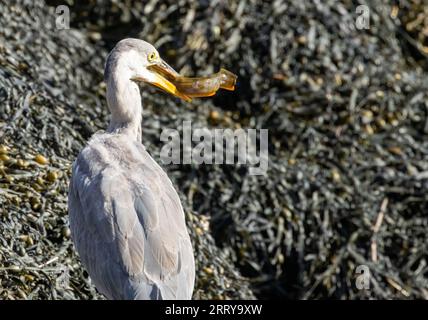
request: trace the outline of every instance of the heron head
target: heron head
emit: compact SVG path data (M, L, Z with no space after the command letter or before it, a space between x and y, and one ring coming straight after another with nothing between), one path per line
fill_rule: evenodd
M148 42L138 39L129 38L120 41L110 53L107 59L104 76L107 82L110 78L118 75L127 77L131 80L137 82L144 82L160 88L166 92L187 101L191 101L191 99L178 91L176 87L171 81L180 75L162 59L156 49Z

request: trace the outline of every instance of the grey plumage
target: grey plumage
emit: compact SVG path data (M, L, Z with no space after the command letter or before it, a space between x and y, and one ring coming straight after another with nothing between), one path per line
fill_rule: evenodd
M140 141L141 135L141 101L138 86L130 79L137 76L149 83L147 55L155 49L143 40L127 39L120 42L110 54L106 65L105 76L107 83L107 97L112 116L111 122L106 132L96 133L80 153L73 165L69 194L69 210L70 224L73 240L82 262L98 290L110 299L191 299L195 276L193 250L186 227L184 213L178 196L169 178L159 165L151 158Z

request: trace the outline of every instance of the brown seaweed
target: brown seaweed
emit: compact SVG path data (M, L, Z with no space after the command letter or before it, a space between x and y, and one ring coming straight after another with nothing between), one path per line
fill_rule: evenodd
M0 2L0 200L0 299L100 299L80 264L70 240L67 225L67 185L72 161L94 132L106 127L108 121L102 72L106 55L119 39L134 36L153 43L163 58L186 75L202 71L213 72L222 66L237 73L240 82L235 92L187 104L145 87L142 93L144 103L143 134L146 148L157 160L162 146L159 135L163 128L180 128L185 119L202 128L269 128L269 168L267 177L250 176L245 165L177 165L165 166L181 197L195 250L197 273L195 298L236 299L257 298L360 299L427 299L428 187L428 91L425 49L426 4L421 0L370 1L370 30L355 29L355 10L360 1L269 1L244 0L215 2L190 0L115 1L109 0L74 1L50 0L49 5L70 5L72 29L60 31L42 26L55 20L55 10L42 1L12 0ZM362 265L370 268L370 289L360 290L356 287L357 267ZM68 287L61 281L64 267L68 267L70 279Z

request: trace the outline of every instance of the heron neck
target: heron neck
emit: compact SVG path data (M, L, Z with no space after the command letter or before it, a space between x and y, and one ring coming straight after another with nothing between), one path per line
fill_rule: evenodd
M107 82L107 101L111 114L111 120L107 132L126 135L135 140L141 141L141 132L142 106L140 92L137 84L129 79L131 78L123 74L122 76L112 76Z

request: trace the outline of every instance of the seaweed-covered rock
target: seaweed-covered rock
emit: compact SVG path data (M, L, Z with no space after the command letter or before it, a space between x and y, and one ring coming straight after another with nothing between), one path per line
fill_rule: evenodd
M253 0L225 1L168 0L132 1L91 0L70 2L71 26L76 30L42 33L48 45L25 47L38 39L27 35L32 26L23 27L6 21L18 19L8 7L1 19L12 26L1 34L9 54L0 56L13 61L1 62L1 70L10 70L0 81L10 81L10 72L18 85L2 85L0 97L8 109L0 114L6 145L16 151L7 151L1 188L10 198L4 206L10 215L0 227L10 230L27 227L19 219L23 212L38 210L36 218L46 221L44 212L60 212L60 226L66 225L65 209L43 209L64 206L67 174L58 174L59 198L43 190L28 206L13 203L19 196L12 194L19 183L11 181L16 164L10 164L21 154L29 160L40 152L51 161L44 167L30 162L31 174L22 185L40 184L36 177L47 180L50 171L63 172L88 137L107 123L101 72L105 51L100 46L110 49L119 38L136 36L153 43L168 62L183 74L196 75L210 74L223 66L239 75L237 89L233 94L224 92L211 99L196 99L189 105L144 86L143 140L149 151L159 160L160 133L163 128L182 128L183 120L192 120L194 127L223 128L269 128L269 170L266 176L250 176L246 166L216 165L179 165L165 167L177 186L189 216L189 224L198 257L198 297L248 297L247 281L233 282L223 279L240 279L235 267L248 278L257 297L318 298L427 298L427 231L428 225L426 192L428 184L428 86L422 22L418 18L427 6L421 1L371 1L369 5L369 29L359 29L356 25L358 0L326 1L276 0L269 2ZM66 244L72 261L80 271L68 242L57 237L44 244L45 251ZM71 281L78 291L93 297L83 274ZM370 289L361 290L360 270L370 270ZM18 257L17 240L12 236L4 246ZM22 88L37 85L44 93L35 97ZM37 57L38 63L19 58L19 50ZM13 268L6 272L12 283L20 283ZM44 66L39 71L45 78L33 73L37 65ZM407 24L416 19L415 28L410 31ZM35 12L48 12L41 4ZM8 256L2 251L1 264ZM48 4L57 5L60 1L51 0Z
M107 121L102 73L106 50L98 46L89 44L86 34L76 30L57 30L54 26L55 19L54 8L46 6L43 2L16 1L1 5L0 16L0 110L0 299L89 299L100 298L80 264L70 239L67 211L67 194L71 163L92 133L106 126ZM197 278L194 298L249 299L254 297L248 286L248 280L242 278L226 252L217 248L207 228L207 218L193 213L183 199L196 256ZM158 136L150 135L144 138L156 144Z

